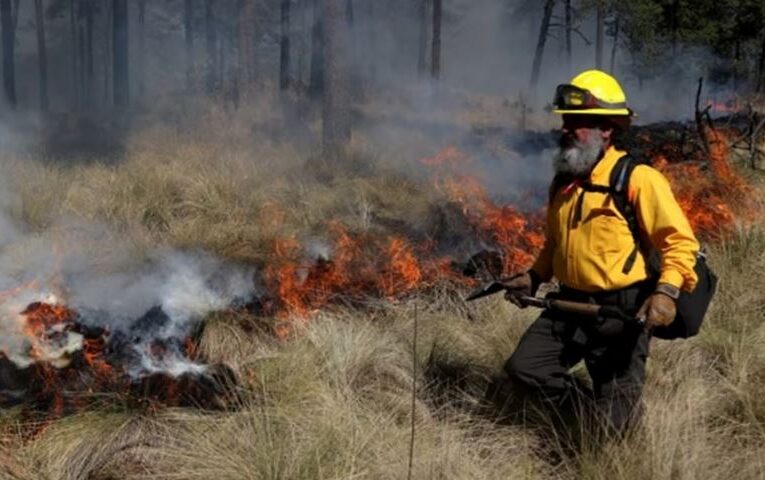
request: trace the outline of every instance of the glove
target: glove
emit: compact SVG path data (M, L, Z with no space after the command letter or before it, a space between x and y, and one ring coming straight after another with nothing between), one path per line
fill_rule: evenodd
M528 305L519 298L519 296L530 296L534 295L540 283L541 283L536 273L530 270L531 271L516 275L503 282L507 289L505 293L505 299L519 308L526 308Z
M637 314L637 318L645 318L647 328L651 328L661 326L666 326L673 322L676 315L676 303L675 292L678 297L680 291L670 285L662 284L653 294L648 297L639 310Z

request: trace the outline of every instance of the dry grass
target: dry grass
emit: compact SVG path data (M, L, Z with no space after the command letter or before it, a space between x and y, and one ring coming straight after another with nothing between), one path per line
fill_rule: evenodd
M212 413L190 410L168 410L151 413L114 410L85 412L59 420L31 439L24 434L28 429L13 410L1 413L0 477L18 479L301 479L399 479L407 476L410 407L412 330L416 304L420 333L415 374L420 385L415 403L416 437L413 478L575 478L632 479L765 478L765 321L765 227L742 229L730 241L713 249L711 260L721 279L719 292L701 336L687 342L654 342L646 389L646 414L642 424L629 438L597 447L586 443L580 454L571 454L530 427L499 425L475 411L487 373L498 369L535 313L517 310L496 297L467 306L443 292L362 311L344 308L318 313L283 343L246 325L248 320L222 315L210 319L200 344L209 360L230 363L242 380L241 401L233 411ZM7 159L3 172L14 180L16 194L6 202L14 220L27 226L35 243L54 235L51 231L89 222L109 227L108 243L91 237L91 253L124 249L137 258L156 246L205 248L231 260L264 262L270 240L281 236L320 237L329 217L361 230L380 229L374 218L399 219L418 226L440 194L378 165L360 175L337 175L329 180L303 166L307 153L289 147L229 141L243 133L234 128L199 132L194 138L170 129L155 128L134 138L125 157L119 164L66 166ZM428 368L433 357L470 375L449 400L435 401ZM362 160L371 156L360 141L354 153ZM32 247L8 246L21 254Z
M361 139L353 149L354 165L365 170L363 175L339 174L330 179L325 178L330 167L321 165L311 168L306 162L309 152L299 152L289 147L247 142L227 143L228 131L210 132L201 137L180 133L170 128L157 127L134 137L124 158L117 164L62 165L53 161L42 164L26 158L5 158L1 165L4 176L15 180L9 211L14 219L36 232L44 232L73 218L107 225L119 233L124 242L140 250L166 245L178 248L202 248L231 259L252 262L264 259L266 247L273 239L296 235L307 236L324 234L329 219L340 220L351 229L366 230L372 227L373 218L388 218L413 223L424 217L436 193L424 190L416 182L390 169L366 167L374 160Z

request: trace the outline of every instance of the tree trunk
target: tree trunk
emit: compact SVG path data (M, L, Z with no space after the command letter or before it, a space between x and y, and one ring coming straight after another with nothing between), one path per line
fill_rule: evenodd
M13 23L10 0L0 0L0 21L2 33L3 65L3 81L5 97L8 104L12 109L16 108L17 102L15 86L14 44L15 42L13 30Z
M610 59L610 71L611 75L615 75L615 64L618 47L620 28L620 16L617 14L614 25L614 29L613 42L611 54Z
M737 38L734 44L734 51L733 74L733 87L734 91L738 91L740 80L739 70L741 57L741 41Z
M313 17L312 34L311 57L309 91L310 98L317 98L321 96L324 90L324 44L324 23L322 3L325 0L313 0Z
M80 60L78 66L78 74L77 78L79 95L79 102L78 106L81 110L87 103L87 98L89 93L85 86L86 78L86 58L85 25L82 20L88 0L80 0L78 3L77 26L77 55Z
M671 8L671 43L672 55L673 61L676 57L677 53L678 36L679 26L679 11L680 7L679 0L673 0Z
M349 57L349 32L346 14L345 0L323 0L324 46L324 82L323 109L322 113L323 121L323 146L326 151L336 151L345 147L350 140L351 134L351 129L348 61Z
M375 1L367 1L367 10L368 24L367 29L368 33L367 46L369 54L367 56L366 63L368 68L367 75L368 79L374 79L376 76L376 33L374 21L376 17L375 10Z
M418 2L419 31L418 46L418 65L417 69L419 78L423 78L426 74L427 68L428 25L428 0L417 0Z
M120 108L126 108L129 104L130 97L129 86L129 53L128 30L128 9L127 0L113 0L112 12L113 18L113 80L114 105Z
M111 93L110 87L111 85L112 76L110 68L111 64L109 55L113 50L113 3L109 0L105 0L106 5L104 19L105 19L104 32L105 45L102 50L103 80L103 105L106 106L110 105Z
M93 93L95 81L94 56L93 37L94 39L94 0L87 0L87 7L85 13L85 88L87 95L87 102L90 107L92 105Z
M212 94L216 90L217 84L217 68L218 64L217 53L217 34L213 6L213 0L205 0L205 17L206 39L206 51L207 55L206 76L206 90L208 94Z
M193 0L184 0L184 28L185 50L186 78L186 85L188 90L191 90L193 85L194 70L193 43Z
M78 54L79 50L78 46L79 44L77 36L77 0L70 0L69 4L70 22L71 59L71 70L72 96L71 100L73 109L78 109L80 104L79 59Z
M565 13L565 41L566 57L568 73L571 74L572 72L572 30L573 26L572 21L572 0L565 0L565 7L564 5Z
M290 4L291 0L281 0L281 28L280 51L280 69L279 84L281 90L285 90L289 87L290 81L289 75L290 73Z
M431 77L437 80L440 76L441 70L441 38L442 16L442 0L433 0L433 17L432 24L433 24L432 43Z
M363 81L361 77L361 72L359 68L360 62L360 57L358 32L355 23L355 17L354 0L346 0L346 18L348 30L348 43L349 41L348 54L347 69L349 77L349 86L351 98L351 103L362 92L363 86Z
M226 41L224 36L222 35L224 32L219 30L220 26L216 24L216 36L216 48L217 52L216 56L217 62L215 66L215 76L217 88L216 91L223 96L223 100L228 100L228 93L226 87L225 64L226 66Z
M296 71L294 79L295 83L302 88L304 84L303 80L303 76L306 63L308 44L306 32L310 31L311 20L309 19L307 3L305 0L298 0L298 6L297 10L300 14L298 19L299 23L298 31L301 33L297 37L298 42L297 47Z
M238 21L235 26L226 35L227 41L225 42L230 55L231 60L228 62L227 69L229 79L226 94L227 99L236 110L240 105L243 72L241 49L240 38L241 40L241 26ZM234 18L241 17L243 6L243 2L239 1L231 5L226 16L228 18Z
M538 39L533 61L530 86L533 91L536 87L538 82L545 45L546 41L555 0L546 0Z
M35 13L36 29L39 77L39 87L40 109L43 112L47 112L49 108L47 81L47 55L45 37L45 30L43 10L43 0L35 0Z
M604 6L602 0L598 0L596 10L597 10L596 17L596 68L602 71L603 65L604 36Z
M255 0L244 0L239 18L239 38L238 43L239 49L240 81L241 87L247 90L247 85L251 84L255 78L255 67L254 63L255 57L255 53L254 49L255 43L256 11Z
M15 0L13 1L12 10L12 25L14 36L15 39L15 35L17 28L19 15L20 1L21 0Z
M761 92L765 91L765 32L764 30L763 35L761 48L757 73L757 81L756 92Z
M139 98L143 98L145 91L145 34L146 0L138 0L138 24L139 22L138 31L139 38L138 53L138 94Z

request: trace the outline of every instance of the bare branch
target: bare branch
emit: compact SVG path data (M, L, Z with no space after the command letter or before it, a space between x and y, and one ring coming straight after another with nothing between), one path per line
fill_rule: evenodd
M579 35L581 39L585 42L585 44L589 46L592 42L580 31L578 27L576 28L572 28L571 31Z
M553 28L551 27L560 28L564 30L569 30L579 35L582 40L584 41L587 46L591 45L591 41L582 33L578 26L567 29L565 24L557 23L550 23L548 27Z

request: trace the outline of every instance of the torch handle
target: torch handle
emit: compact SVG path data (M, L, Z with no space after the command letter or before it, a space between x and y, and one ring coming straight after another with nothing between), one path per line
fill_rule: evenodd
M535 307L555 310L593 318L600 317L614 318L628 322L635 322L641 326L645 325L645 318L636 318L627 314L617 306L593 304L580 302L556 299L543 299L531 296L519 295L517 298L524 304Z
M554 299L550 299L549 302L552 309L563 311L584 316L596 317L600 315L602 307L601 305Z

